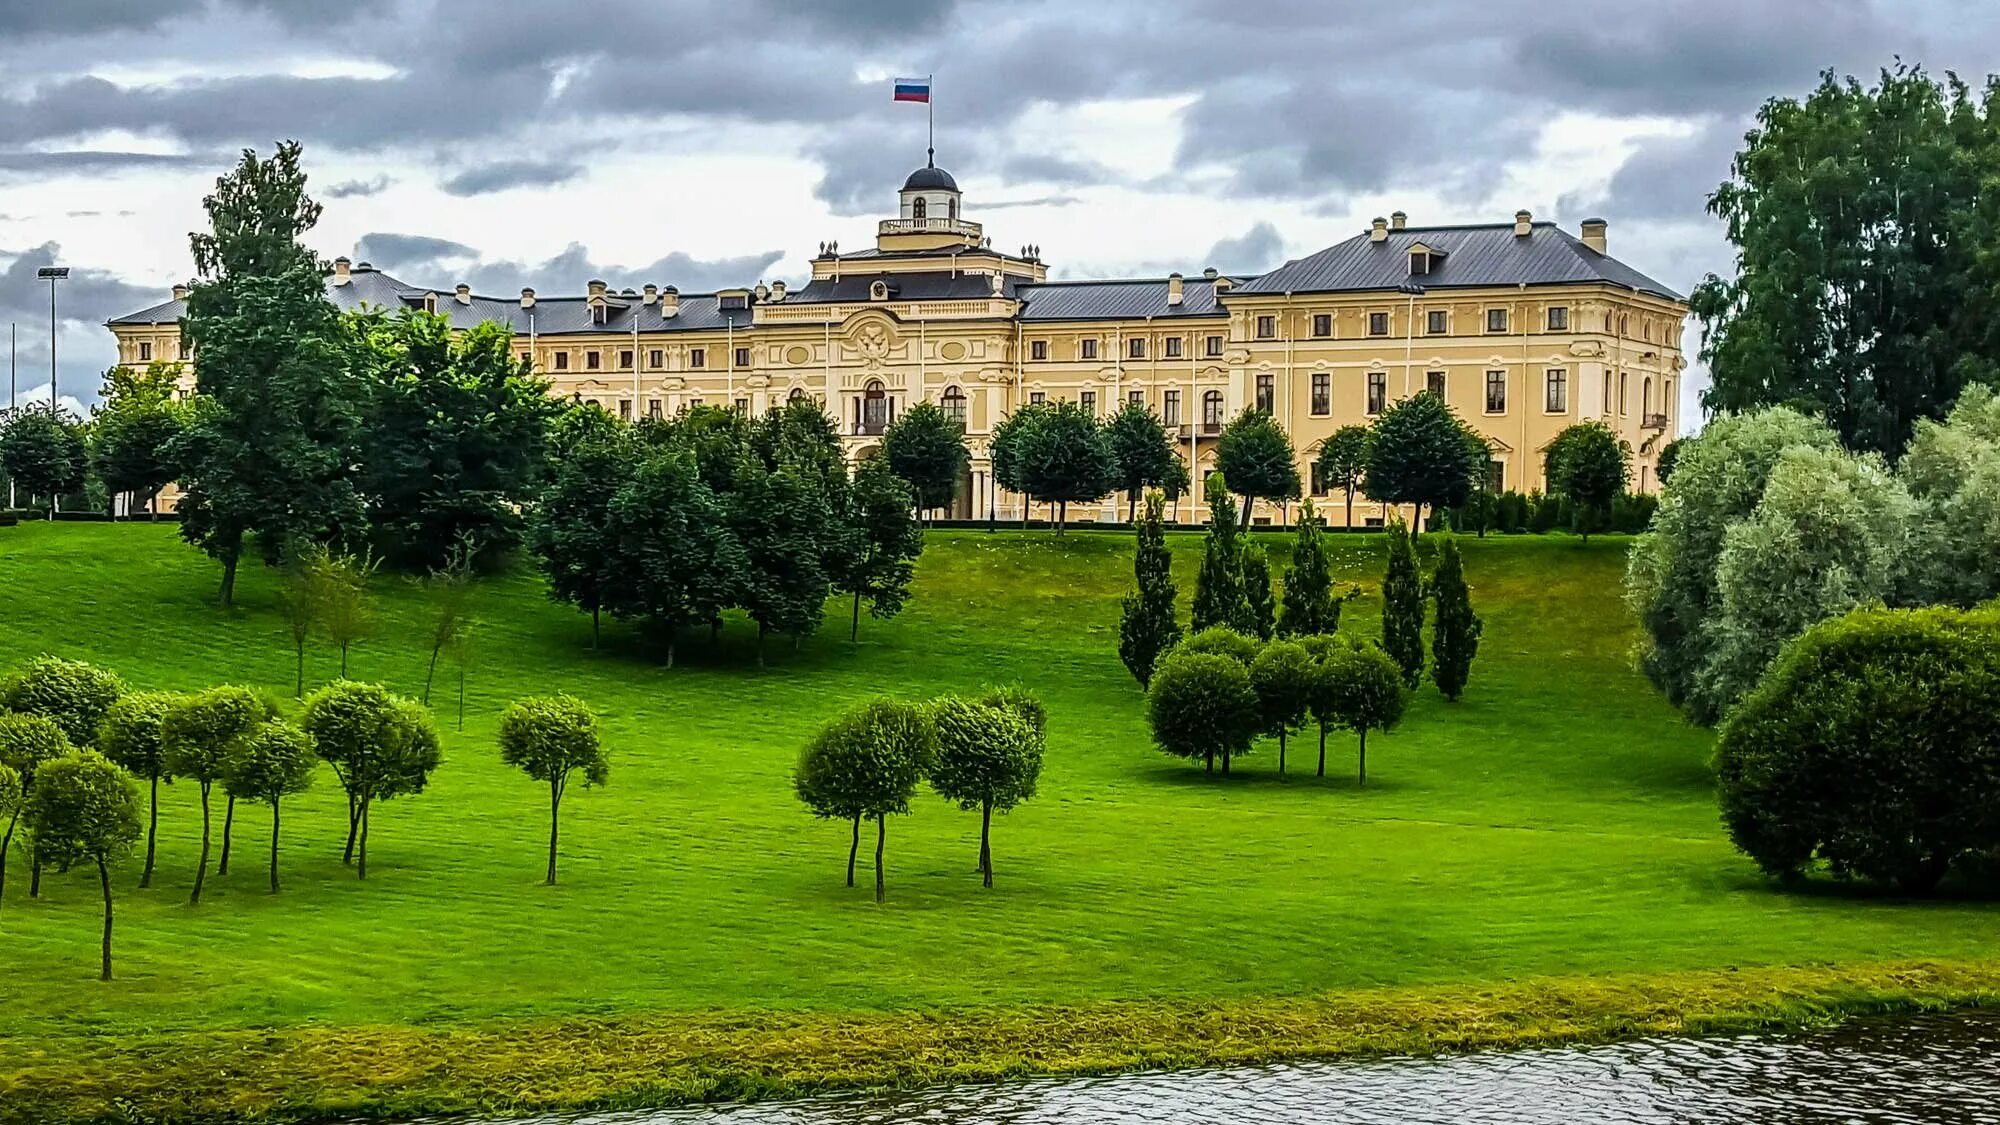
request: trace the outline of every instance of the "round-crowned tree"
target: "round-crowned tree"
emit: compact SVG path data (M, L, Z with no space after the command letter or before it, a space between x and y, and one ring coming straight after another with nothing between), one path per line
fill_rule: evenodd
M44 716L0 712L0 763L9 769L15 787L13 800L0 809L7 817L7 830L0 837L0 904L4 904L7 860L16 829L25 810L38 770L45 764L73 751L74 747L56 722ZM41 864L38 858L33 861L38 876ZM38 892L38 886L31 886L31 895Z
M263 724L245 740L232 758L224 783L232 797L264 803L271 809L272 821L269 854L269 884L272 894L280 890L278 867L281 806L282 798L307 791L318 763L311 736L288 721L274 720Z
M549 786L551 813L546 885L556 885L558 834L560 806L572 774L580 774L586 787L607 783L609 763L602 745L596 715L585 703L567 695L526 698L513 703L501 718L499 742L503 761Z
M1279 743L1279 774L1285 774L1288 736L1305 725L1317 676L1317 663L1305 647L1297 642L1281 640L1265 644L1249 667L1250 680L1257 697L1265 734L1275 736Z
M163 731L165 718L183 699L178 694L169 692L137 692L121 696L109 709L99 727L97 745L106 757L149 785L145 858L139 887L150 887L155 864L159 785L173 778L167 767Z
M994 811L1006 812L1035 795L1044 749L1043 735L1011 709L948 696L930 704L938 747L929 771L932 788L964 810L978 809L981 813L979 868L984 886L992 887L993 877L990 841L991 818Z
M888 426L883 436L882 454L890 469L910 485L921 511L929 511L950 506L969 456L965 443L963 425L935 404L927 401L912 405Z
M794 773L794 791L816 817L849 820L853 828L846 880L852 885L862 819L874 818L878 826L875 863L877 903L886 900L884 858L887 814L907 814L911 795L936 754L936 731L925 707L890 699L879 699L864 704L838 717L819 732L802 752Z
M1206 772L1213 772L1216 758L1221 757L1225 775L1232 758L1248 751L1261 726L1258 698L1251 683L1246 663L1227 656L1187 651L1184 646L1169 654L1156 670L1148 695L1148 716L1155 744L1165 753L1178 757L1203 760Z
M1212 626L1185 637L1169 652L1174 653L1195 653L1225 656L1248 668L1258 655L1259 645L1255 639L1226 626Z
M1368 643L1333 648L1319 666L1320 684L1316 693L1327 713L1337 718L1340 725L1358 733L1357 784L1366 786L1366 739L1371 730L1390 730L1401 720L1408 697L1403 674L1395 661L1379 647Z
M1273 503L1299 499L1301 492L1301 482L1295 450L1285 429L1266 410L1246 409L1223 428L1216 445L1216 467L1232 488L1244 497L1240 518L1242 527L1249 527L1256 501L1260 499Z
M977 698L978 703L1010 710L1031 727L1037 737L1045 738L1047 729L1047 715L1045 706L1037 695L1018 683L990 687Z
M141 833L136 789L128 773L92 749L72 752L47 763L38 770L26 813L38 858L63 870L87 861L99 871L103 905L101 952L101 980L112 980L112 897L108 868L133 849Z
M205 883L211 848L211 793L214 786L229 777L236 756L247 740L274 715L266 701L251 689L226 684L180 698L162 718L161 733L165 769L174 776L194 781L200 789L203 814L202 848L190 901L198 905ZM217 872L225 875L236 793L227 791L227 807L223 836L223 861Z
M1910 892L1929 892L1958 864L2000 847L2000 612L1862 610L1813 626L1790 644L1721 726L1716 756L1722 817L1734 843L1767 873L1795 879L1821 866L1837 877L1879 881Z
M355 858L358 878L366 879L370 818L374 802L421 793L442 758L440 743L429 712L416 701L392 694L378 684L335 681L308 697L300 724L313 739L316 753L333 768L349 800L348 855Z
M90 746L107 711L125 689L117 675L91 664L44 655L28 662L0 683L0 710L45 716L58 724L72 744Z

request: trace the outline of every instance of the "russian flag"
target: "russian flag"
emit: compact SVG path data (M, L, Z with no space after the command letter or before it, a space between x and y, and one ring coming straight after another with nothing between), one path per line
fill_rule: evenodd
M928 103L930 99L930 78L898 78L894 79L894 100L900 102L909 102Z

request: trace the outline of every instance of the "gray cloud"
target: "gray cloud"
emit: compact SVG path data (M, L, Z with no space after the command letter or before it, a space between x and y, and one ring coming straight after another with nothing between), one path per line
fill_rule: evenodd
M355 261L365 261L391 272L406 266L432 267L443 261L478 259L478 250L465 244L437 237L386 232L372 232L362 236L355 245L352 256Z
M149 169L226 168L231 157L218 154L172 154L103 150L66 150L62 151L0 151L0 177L16 179L63 174L103 174Z
M574 180L584 173L582 165L566 162L529 160L500 161L470 168L446 179L439 184L446 193L458 196L472 196L523 187L539 187L554 186Z
M1242 235L1217 241L1209 250L1203 262L1227 274L1242 276L1265 273L1278 264L1283 251L1283 239L1276 229L1269 221L1259 221Z
M128 284L107 271L62 259L60 245L51 242L24 249L0 249L0 336L10 324L18 327L19 388L25 398L31 387L47 387L50 328L49 283L36 277L38 268L60 264L71 266L70 276L57 284L57 369L63 396L93 402L106 365L104 320L167 301L167 291Z
M395 182L387 175L379 175L368 179L355 179L338 182L318 192L323 198L338 199L373 196L384 191Z
M546 294L581 293L590 279L603 280L614 288L639 287L648 283L676 286L684 292L700 292L733 285L750 285L769 276L768 271L785 256L782 250L713 259L698 259L678 250L642 267L597 261L583 244L573 243L551 258L537 262L483 258L475 248L454 241L417 235L372 231L357 242L354 255L411 284L446 289L462 281L482 295L508 296L527 286Z
M1656 138L1646 142L1619 168L1602 194L1570 193L1558 200L1558 213L1568 221L1597 212L1623 220L1684 219L1699 216L1707 196L1730 175L1732 156L1740 149L1748 122L1731 117L1709 121L1689 136Z

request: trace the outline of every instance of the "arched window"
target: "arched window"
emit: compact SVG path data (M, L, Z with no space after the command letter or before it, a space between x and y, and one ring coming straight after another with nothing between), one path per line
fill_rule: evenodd
M794 386L789 392L787 397L789 401L799 401L806 398L806 393L802 387Z
M878 380L870 380L865 386L860 404L860 430L866 434L880 434L885 430L888 420L888 402L884 385Z
M941 405L946 414L957 421L962 429L966 425L967 413L967 398L958 386L954 385L948 387L941 397Z
M955 197L948 200L948 214L949 218L955 221L958 217L958 201Z
M878 301L886 300L888 295L887 283L877 279L870 285L870 299Z
M927 199L920 197L913 201L912 210L912 217L920 220L927 218Z
M1204 430L1212 432L1220 429L1223 419L1223 393L1218 390L1211 390L1204 393L1202 401L1202 421Z
M1649 375L1642 381L1642 415L1648 415L1654 414L1652 395L1652 379Z

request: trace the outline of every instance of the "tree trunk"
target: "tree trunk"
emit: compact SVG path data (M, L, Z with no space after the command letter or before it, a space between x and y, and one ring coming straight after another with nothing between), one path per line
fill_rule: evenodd
M1128 525L1132 524L1136 522L1136 504L1138 493L1136 489L1128 490L1128 517L1127 521Z
M364 799L361 803L357 860L357 878L365 881L367 869L367 856L369 821L369 801Z
M851 634L850 639L851 643L858 641L858 627L861 604L861 593L857 590L854 594L853 600Z
M1214 771L1214 754L1212 750L1205 752L1204 756L1205 760L1205 773L1212 774Z
M342 640L340 647L341 654L340 671L340 676L344 681L348 676L348 664L349 642Z
M1062 537L1066 529L1066 517L1067 501L1063 499L1058 506L1057 525L1057 537Z
M846 885L851 889L855 884L855 869L859 846L861 817L857 814L852 821L852 839L847 867Z
M1365 787L1366 775L1366 736L1367 730L1364 726L1359 733L1358 778L1358 787Z
M110 981L113 975L112 958L112 935L113 917L112 898L107 865L101 854L97 859L104 908L101 950L101 980Z
M1252 512L1255 500L1254 496L1244 494L1242 508L1239 519L1239 530L1247 531L1250 525Z
M766 667L765 656L765 641L767 633L767 626L761 620L758 624L756 647L756 666L761 670Z
M1286 771L1287 736L1285 729L1281 727L1278 733L1280 745L1279 771L1282 777Z
M150 780L150 793L149 816L146 853L139 888L144 889L150 887L155 865L158 805L159 778L157 772Z
M710 619L710 640L711 646L718 644L722 623L719 616Z
M217 870L219 876L228 875L233 831L233 814L235 799L234 794L227 796L224 828L222 836L222 843Z
M1229 776L1232 753L1229 750L1225 749L1222 755L1222 764L1221 773L1225 776Z
M202 842L196 880L193 886L190 901L191 905L199 903L205 881L210 855L210 783L204 782L200 784L203 816Z
M223 559L224 570L218 593L218 605L227 608L233 606L233 595L237 572L239 547L226 553Z
M1348 530L1351 530L1353 526L1353 506L1354 490L1351 485L1345 489L1346 499L1346 525Z
M991 801L984 801L982 805L982 829L980 853L980 867L983 877L983 885L988 888L992 888L993 880L990 845Z
M18 810L10 818L9 824L4 834L0 836L0 906L4 906L6 875L6 863L11 844L11 840L18 822L19 815Z
M303 692L304 664L304 643L301 639L296 645L295 699L302 698Z
M1323 778L1325 774L1326 742L1327 727L1322 723L1319 727L1318 756L1318 763L1316 776Z
M42 861L33 845L33 841L31 837L28 842L28 857L30 864L30 883L29 894L31 898L39 898L39 891L42 869Z
M434 645L427 668L426 678L421 701L426 707L430 705L431 695L435 672L442 647Z
M875 853L875 901L879 904L884 902L886 897L883 859L886 834L886 815L877 813L878 837Z
M358 801L356 796L351 790L348 794L348 801L350 813L350 824L343 853L343 863L351 864L353 861L358 832L360 814Z
M280 889L278 866L280 814L279 802L275 800L271 801L272 814L272 826L270 842L270 853L269 884L271 893L276 894Z
M601 612L599 606L593 605L591 609L592 625L592 642L591 646L594 651L600 649L601 637Z
M547 872L545 885L554 886L557 881L557 851L558 843L560 790L558 782L551 782L551 829L549 841Z

